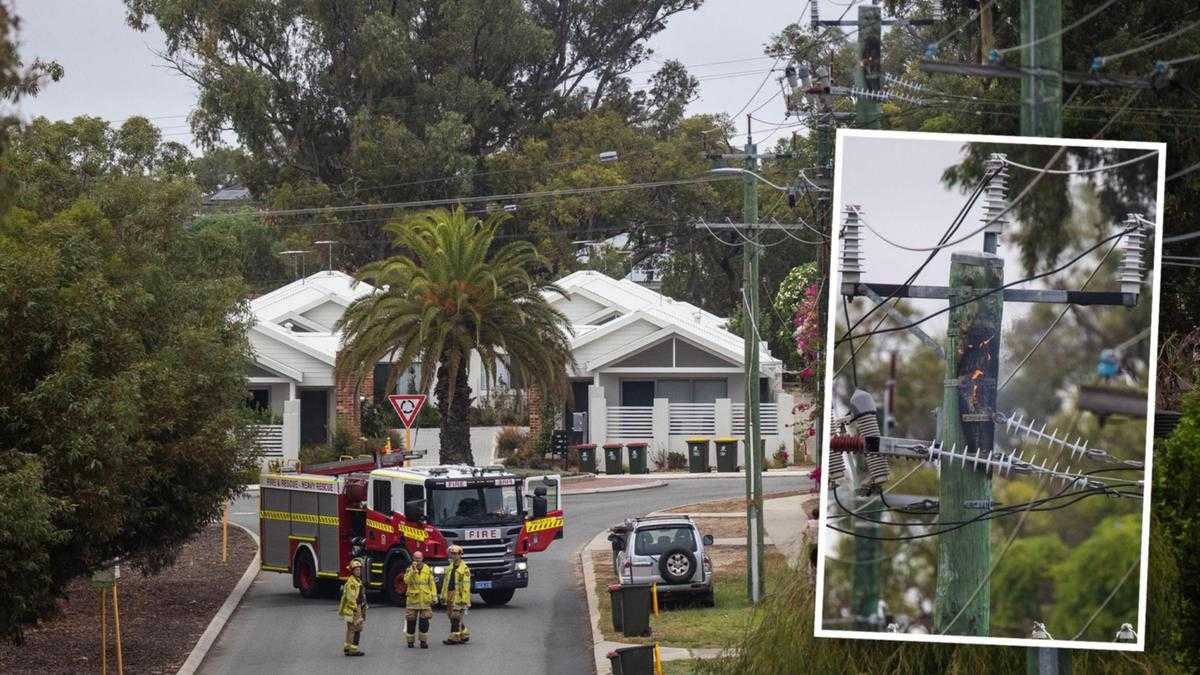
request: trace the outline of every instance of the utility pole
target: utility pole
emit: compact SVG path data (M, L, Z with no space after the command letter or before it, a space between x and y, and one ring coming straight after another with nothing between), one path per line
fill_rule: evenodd
M967 303L951 309L947 334L946 363L940 435L942 446L990 457L994 443L994 421L1003 297L997 293L975 300L980 294L1003 285L1004 259L988 251L976 253L953 252L948 289L951 306ZM954 634L986 637L989 633L990 597L988 578L990 563L990 522L984 520L944 533L938 537L937 600L934 619L935 630L941 633L953 630ZM939 522L963 522L979 514L991 501L991 476L972 467L943 464L939 484Z
M1033 44L1021 50L1021 64L1023 68L1041 70L1038 74L1028 72L1021 80L1021 113L1020 124L1021 136L1062 136L1062 78L1057 73L1062 70L1061 36L1057 35L1061 29L1062 9L1062 0L1021 0L1021 45L1036 42L1042 36L1055 36L1037 44Z
M754 604L762 599L765 588L762 482L761 474L765 459L760 439L759 343L761 339L757 331L759 294L758 287L760 246L758 228L750 228L744 254L743 311L746 318L743 322L745 379L744 415L745 425L745 458L748 501L747 508L748 547L747 572L748 595ZM743 221L747 224L758 223L757 178L748 172L743 178ZM751 134L751 116L747 115L747 132L744 150L745 169L750 173L757 169L758 153Z
M880 8L875 5L858 5L858 38L859 64L855 74L855 87L871 92L879 92L881 88L881 30L882 22ZM855 109L858 125L862 128L881 129L881 113L879 100L868 96L858 96L855 103Z

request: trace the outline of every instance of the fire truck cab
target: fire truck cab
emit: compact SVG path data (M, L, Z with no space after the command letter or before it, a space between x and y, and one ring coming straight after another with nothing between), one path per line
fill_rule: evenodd
M306 473L264 475L260 482L260 523L263 570L291 573L302 595L312 598L345 578L350 557L364 557L364 583L368 589L383 591L393 604L403 605L406 588L402 577L416 551L421 551L440 585L452 543L461 546L472 575L472 588L488 605L503 605L530 582L528 555L545 550L554 540L562 538L564 517L560 499L560 477L555 475L520 478L501 467L442 466L426 467L378 466L372 458L367 466L351 461L313 467Z

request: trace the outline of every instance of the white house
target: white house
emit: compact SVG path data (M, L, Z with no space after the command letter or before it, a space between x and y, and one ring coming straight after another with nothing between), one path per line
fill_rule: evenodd
M595 442L644 440L656 448L683 450L687 436L740 436L743 432L743 399L745 391L742 338L725 330L725 320L689 304L673 300L629 280L616 280L597 272L580 271L558 280L566 295L552 294L547 297L572 323L571 345L575 361L562 419L568 428L581 421L575 440ZM262 428L264 444L285 458L295 458L301 444L327 442L334 428L347 424L357 436L360 396L382 397L388 364L382 361L356 390L352 382L338 381L333 371L342 337L334 327L350 303L376 290L338 271L321 271L249 301L252 324L248 334L255 361L247 375L248 395L283 418L281 424ZM771 354L760 344L762 421L769 454L780 446L793 450L791 396L781 393L782 363ZM483 374L477 355L472 355L469 382L475 396L486 396L499 388L520 387L519 374L502 371L494 383ZM415 391L416 373L410 370L397 386L403 391Z
M566 294L551 296L551 304L566 315L575 331L570 343L576 363L571 375L572 391L567 404L571 412L586 412L586 440L597 444L612 441L648 441L653 449L685 450L687 437L740 437L744 432L744 339L726 330L727 321L691 304L674 300L629 279L617 280L598 272L580 270L557 281ZM769 455L781 446L793 453L793 397L782 392L783 363L769 353L765 343L759 344L761 419Z

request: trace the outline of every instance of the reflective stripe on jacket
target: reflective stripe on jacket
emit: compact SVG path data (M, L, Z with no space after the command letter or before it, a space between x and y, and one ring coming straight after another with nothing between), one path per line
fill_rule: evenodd
M361 581L354 575L350 575L345 581L341 598L338 610L339 615L344 618L350 618L354 617L359 608L359 604L363 588ZM365 610L365 601L362 606Z
M418 571L416 564L412 564L404 574L404 580L407 586L406 605L407 609L424 609L432 607L437 598L437 591L431 567L423 563Z
M448 605L469 605L471 592L471 577L468 565L460 561L448 569L442 580L441 589L441 601ZM450 581L452 574L454 578L454 590L449 589Z

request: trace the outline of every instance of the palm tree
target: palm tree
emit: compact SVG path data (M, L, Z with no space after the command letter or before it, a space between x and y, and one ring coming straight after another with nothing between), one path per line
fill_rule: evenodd
M389 375L388 390L393 391L399 372L412 363L420 363L420 390L427 393L434 384L441 429L440 462L473 464L469 436L470 389L467 382L467 367L472 349L480 355L486 376L496 378L497 363L516 364L527 384L548 393L565 389L568 365L572 365L567 318L546 301L546 292L564 293L556 284L540 281L533 275L546 265L531 243L519 240L493 249L497 230L506 216L498 213L484 222L459 209L428 211L386 226L401 254L363 266L355 277L380 289L351 304L340 322L345 341L336 366L342 373L364 377L383 357L394 364Z

